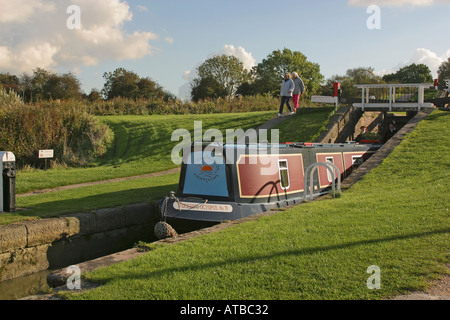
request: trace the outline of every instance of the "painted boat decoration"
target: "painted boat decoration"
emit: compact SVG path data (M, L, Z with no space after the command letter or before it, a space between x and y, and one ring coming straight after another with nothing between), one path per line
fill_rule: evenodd
M217 145L213 148L209 145L192 145L189 151L184 154L177 194L173 193L160 202L161 221L176 226L176 230L189 226L203 227L222 222L236 220L266 211L290 205L301 203L310 193L315 197L328 192L335 181L346 178L357 167L379 149L382 145L371 145L351 143L339 144L287 143L267 146L263 150L259 144L237 145ZM314 164L325 164L333 164L333 171L324 165L315 170L309 183L309 168Z

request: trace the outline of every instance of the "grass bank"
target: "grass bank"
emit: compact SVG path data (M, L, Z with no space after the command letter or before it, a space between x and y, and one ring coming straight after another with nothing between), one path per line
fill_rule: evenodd
M153 250L141 257L87 274L85 278L104 285L84 293L71 293L65 296L70 299L250 299L380 299L422 288L447 270L443 264L449 263L450 206L449 199L450 136L442 134L450 125L450 113L436 111L416 127L385 161L338 199L308 203L277 214L178 244L153 246ZM366 271L373 264L381 268L381 290L369 290L366 285L369 275Z
M335 106L324 106L326 107L314 108L299 108L295 116L291 117L275 127L274 129L280 129L280 142L312 142L319 136L321 132L325 130L330 118L335 113Z

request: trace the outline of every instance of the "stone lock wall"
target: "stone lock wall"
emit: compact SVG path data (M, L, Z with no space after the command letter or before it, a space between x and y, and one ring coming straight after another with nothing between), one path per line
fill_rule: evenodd
M0 281L11 279L33 273L55 268L59 268L89 260L118 251L130 248L135 243L139 241L154 241L153 227L158 220L156 203L142 203L119 208L103 209L92 212L72 214L58 218L41 219L0 226Z

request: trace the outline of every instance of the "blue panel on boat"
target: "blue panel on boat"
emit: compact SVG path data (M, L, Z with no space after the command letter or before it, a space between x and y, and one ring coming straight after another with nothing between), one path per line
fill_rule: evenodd
M221 158L222 161L215 161L211 154L200 152L191 152L191 164L188 164L186 168L186 173L183 193L186 194L208 196L228 197L229 196L228 192L226 170L226 165L223 163L223 158Z

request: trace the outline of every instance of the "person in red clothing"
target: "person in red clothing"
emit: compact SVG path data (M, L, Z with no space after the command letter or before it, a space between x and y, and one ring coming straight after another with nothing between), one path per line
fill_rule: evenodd
M299 100L301 96L304 92L305 90L305 86L303 81L299 76L297 72L293 72L292 74L293 80L295 87L294 86L293 96L294 112L296 112L299 106Z

